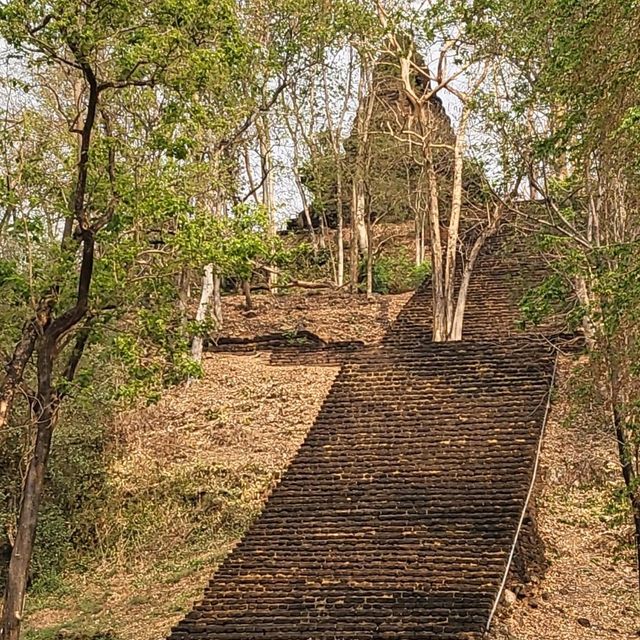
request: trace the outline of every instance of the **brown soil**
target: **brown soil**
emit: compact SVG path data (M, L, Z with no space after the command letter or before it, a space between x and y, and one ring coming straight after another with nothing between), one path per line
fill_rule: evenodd
M571 392L569 378L574 361L566 358L561 361L555 399L549 418L541 458L540 493L537 503L537 522L550 565L543 580L532 586L532 595L502 610L491 635L497 640L572 640L638 638L640 630L640 603L638 598L630 524L607 513L613 495L621 483L614 442L607 434L594 428L590 416L570 413L568 396Z
M251 337L273 333L284 333L305 330L315 334L326 341L361 340L369 344L379 341L401 309L411 296L412 292L388 296L374 295L370 300L363 295L351 295L344 293L323 291L319 293L294 293L283 296L264 294L254 296L255 312L244 312L244 297L235 295L223 297L223 315L226 325L221 335L239 337Z

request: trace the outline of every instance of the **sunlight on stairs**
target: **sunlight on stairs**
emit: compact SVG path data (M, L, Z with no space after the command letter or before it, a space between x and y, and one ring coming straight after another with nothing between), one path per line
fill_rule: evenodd
M513 261L488 255L481 263L470 293L465 335L462 343L430 343L430 291L422 287L405 307L380 347L358 351L347 358L308 436L255 523L213 577L200 603L172 630L171 640L203 639L228 640L329 640L426 639L449 640L480 637L488 624L501 589L531 487L552 384L555 356L549 341L517 331L518 308L513 298L519 266Z

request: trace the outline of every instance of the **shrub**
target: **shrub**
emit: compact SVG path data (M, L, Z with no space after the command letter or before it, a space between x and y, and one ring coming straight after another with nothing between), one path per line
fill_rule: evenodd
M417 267L409 252L406 248L403 247L391 254L383 254L376 259L373 268L373 292L384 294L392 294L405 292L417 288L430 273L431 269L430 263L424 263Z

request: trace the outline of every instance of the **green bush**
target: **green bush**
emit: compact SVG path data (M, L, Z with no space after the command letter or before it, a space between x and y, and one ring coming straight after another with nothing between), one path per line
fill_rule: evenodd
M392 294L405 292L417 288L431 272L431 264L426 262L417 267L407 248L402 247L392 254L383 254L376 259L373 268L373 292L384 294Z

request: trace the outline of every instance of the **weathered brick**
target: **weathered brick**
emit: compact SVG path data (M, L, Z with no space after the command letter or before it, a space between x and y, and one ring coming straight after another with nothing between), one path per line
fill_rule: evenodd
M430 341L431 293L426 285L416 292L378 348L345 347L339 356L344 364L306 440L250 530L213 576L201 603L172 631L171 640L325 640L377 640L388 639L455 640L481 636L495 601L530 484L552 378L554 357L548 341L536 336L557 333L551 325L525 333L518 331L517 291L523 274L534 278L531 260L522 255L498 256L495 251L482 259L470 291L463 342L436 345ZM335 356L317 345L302 351L281 346L271 353L274 364Z

